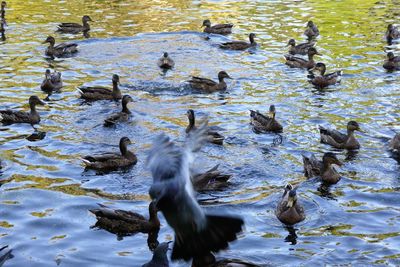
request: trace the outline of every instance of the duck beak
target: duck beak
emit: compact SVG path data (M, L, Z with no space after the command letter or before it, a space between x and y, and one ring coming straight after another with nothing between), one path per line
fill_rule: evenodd
M336 165L340 167L344 165L343 164L341 161L337 160L335 163Z
M41 100L38 102L38 104L43 106L47 105L47 103Z
M45 40L45 41L41 43L44 44L45 44L49 41Z
M318 55L322 56L323 55L318 52L315 54Z
M356 129L360 132L365 133L367 132L360 128Z
M228 75L227 76L226 78L229 79L234 79Z

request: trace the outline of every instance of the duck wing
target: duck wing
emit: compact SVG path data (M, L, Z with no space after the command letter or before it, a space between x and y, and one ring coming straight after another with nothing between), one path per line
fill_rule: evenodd
M119 112L121 113L117 113L111 116L106 119L105 120L104 125L105 127L109 127L114 125L119 122L127 121L129 118L129 114L128 114L124 112Z
M315 155L313 154L309 157L304 156L306 155L301 155L303 156L304 172L305 176L309 178L316 176L319 176L321 173L322 166L322 162L316 159Z
M77 47L78 45L74 43L62 43L58 45L53 48L60 53L72 53L77 52Z
M18 123L26 122L30 122L31 117L29 113L21 111L7 110L0 110L0 122L7 123L11 122Z
M231 24L216 24L211 27L213 29L219 30L227 28L231 28L235 25Z
M217 190L223 186L227 184L226 183L231 177L231 175L222 174L220 171L218 171L219 164L218 164L204 173L195 175L192 178L192 180L193 186L196 191L200 191Z
M225 49L242 50L250 47L251 45L251 44L245 41L234 41L230 42L227 42L220 44L220 48Z
M287 63L293 62L306 65L307 63L309 61L302 58L291 55L284 55L284 56L287 61Z
M332 129L327 129L321 126L319 126L320 133L321 137L321 142L329 144L340 148L342 143L343 145L347 140L348 136L336 130Z
M191 80L189 80L189 83L193 83L194 84L198 83L205 84L209 86L213 86L218 84L218 83L210 79L206 78L204 78L193 76Z

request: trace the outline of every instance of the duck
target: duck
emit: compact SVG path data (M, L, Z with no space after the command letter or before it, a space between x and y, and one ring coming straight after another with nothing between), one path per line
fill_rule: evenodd
M163 242L158 245L155 250L154 249L152 260L147 263L141 266L144 267L169 267L169 262L168 258L167 253L169 249L169 243L171 242Z
M128 103L133 102L133 99L128 95L124 95L122 98L122 111L118 113L112 115L106 119L105 118L104 125L105 127L109 127L114 126L118 123L124 122L128 121L131 115L131 111L128 108Z
M127 211L118 209L112 209L106 206L99 204L101 208L92 209L88 210L96 216L97 221L94 227L98 227L106 230L119 236L127 236L135 234L139 232L146 233L153 232L159 230L160 226L160 222L157 215L158 211L154 202L150 202L148 207L149 215L149 220L140 214L131 211Z
M75 43L62 43L55 46L55 38L51 36L50 36L42 43L49 43L49 45L45 52L46 55L53 58L56 57L63 57L70 56L78 52L78 48L77 50L78 45Z
M296 43L295 39L290 39L288 42L287 46L290 46L288 53L292 55L298 54L303 55L307 55L309 48L313 47L315 44L315 42L311 42L303 43L296 45Z
M82 160L86 166L86 168L92 169L100 171L107 171L116 170L122 168L126 168L135 165L137 162L137 158L135 154L127 149L128 145L132 143L128 137L122 137L119 142L120 154L116 153L106 153L90 156L85 156Z
M191 267L260 267L260 265L256 265L256 264L239 259L225 259L227 258L217 260L214 255L210 252L208 254L200 257L197 257L193 259Z
M214 129L213 131L213 128L209 128L206 134L207 134L207 141L211 143L219 145L223 145L223 142L225 138ZM187 134L191 132L196 130L197 128L195 124L195 114L193 110L191 109L190 108L187 112L187 116L189 121L189 125L187 127L185 131Z
M317 37L319 35L319 31L317 27L313 22L314 21L308 21L306 31L305 29L304 35L308 37L310 39Z
M120 78L117 74L113 74L112 79L113 89L111 90L108 89L103 87L88 87L82 86L78 88L78 92L80 93L81 98L86 100L87 101L108 100L120 100L122 97L122 95L118 85L120 84Z
M82 24L84 25L81 25L77 23L62 23L58 25L58 27L57 31L64 33L70 33L74 34L82 32L86 32L90 30L90 26L88 22L90 21L90 22L94 21L87 15L86 15L82 17Z
M388 52L387 54L387 58L384 63L382 67L389 71L398 70L400 70L400 56L395 56L393 52Z
M46 105L46 103L45 103L36 96L31 96L29 99L30 112L17 111L11 110L0 110L0 121L4 124L22 123L37 124L40 122L40 116L38 112L36 110L36 106L39 105Z
M323 63L318 62L310 71L313 73L307 77L309 78L309 82L316 87L320 89L324 88L330 85L333 85L337 83L340 83L343 71L337 71L332 73L326 74L325 75L326 69L326 67L324 63ZM314 70L317 74L316 76L314 72Z
M317 159L313 153L310 157L303 155L304 171L305 177L309 178L317 176L320 176L323 182L330 184L336 184L341 178L340 174L338 173L332 165L334 164L342 167L343 163L338 160L335 154L330 152L328 152L323 155L322 161L317 160Z
M400 38L400 32L397 27L392 24L388 24L386 34L385 32L385 37L390 46L392 42L392 41L396 39Z
M347 125L347 134L344 134L336 130L332 129L327 129L321 126L319 128L321 138L321 142L332 146L339 149L346 149L350 150L359 149L360 145L358 141L354 135L354 131L361 131L359 124L355 121L349 121Z
M266 116L262 114L258 111L250 110L251 123L253 127L256 132L274 132L278 133L283 131L283 127L282 126L275 118L276 114L276 110L275 105L270 105L269 110L269 112L270 116Z
M400 135L398 132L391 140L389 144L389 147L393 152L397 152L400 156Z
M287 225L293 225L299 223L305 219L305 213L304 209L300 203L298 202L296 190L291 186L286 186L284 190L284 194L282 195L281 199L278 204L276 211L276 215L279 220L283 223Z
M158 66L163 69L172 69L175 65L174 59L173 61L172 58L170 58L168 53L166 52L165 51L163 55L158 61Z
M232 27L235 25L231 24L217 24L212 26L210 21L211 20L207 19L203 21L202 27L205 27L203 31L203 32L208 33L219 34L224 35L231 34L232 32Z
M44 92L48 93L48 98L52 93L53 92L59 92L63 85L61 74L62 73L54 71L52 74L48 68L45 72L45 77L41 84L41 90L45 91Z
M312 47L310 47L307 53L308 55L308 60L306 60L302 58L293 56L294 55L285 55L286 62L285 64L292 68L303 68L310 69L314 67L315 65L315 63L313 57L316 55L321 55L321 54L317 52L316 48Z
M210 79L193 76L188 82L193 89L199 90L206 93L212 93L218 91L223 91L227 89L227 85L224 79L233 79L224 71L220 71L218 74L218 83Z
M219 45L219 47L223 49L236 50L245 50L252 47L256 47L257 45L257 44L254 40L254 38L257 36L253 33L250 33L249 36L249 43L244 41L236 41L226 42Z
M194 175L191 178L194 189L198 192L213 191L219 190L227 185L228 180L233 176L228 174L223 174L219 171L218 170L219 164L217 164L217 165L207 171L206 172Z

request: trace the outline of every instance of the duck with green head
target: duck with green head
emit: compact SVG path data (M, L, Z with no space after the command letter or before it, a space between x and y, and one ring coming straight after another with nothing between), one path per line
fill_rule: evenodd
M342 75L342 71L337 71L332 73L326 74L325 75L326 69L326 67L324 63L318 63L313 67L315 68L310 69L311 75L308 76L309 80L309 82L315 86L316 87L320 89L324 88L330 85L333 85L337 83L340 83Z
M64 33L68 33L75 34L82 32L86 32L90 30L90 26L88 22L90 21L90 22L94 21L88 16L86 15L82 17L82 25L77 23L62 23L58 25L58 27L57 31Z
M219 45L221 49L236 50L245 50L252 47L256 47L257 45L257 44L254 39L257 36L253 33L250 33L249 36L249 41L251 42L241 41L236 41L226 42Z
M188 82L190 86L194 89L201 91L205 93L211 93L219 91L223 91L227 89L227 85L224 79L233 79L224 71L220 71L218 74L218 82L216 82L210 79L193 76Z
M116 113L105 119L104 124L105 127L110 127L114 126L118 123L126 122L130 119L131 115L131 111L129 110L128 105L129 103L133 102L133 99L128 95L124 95L122 98L121 105L122 103L122 111L118 113Z
M207 19L203 21L202 27L205 27L203 31L203 32L208 33L219 34L224 35L231 34L232 32L232 27L235 25L231 24L217 24L212 26L210 21L211 20Z
M49 43L49 45L45 52L46 55L53 58L56 57L65 57L70 56L78 52L77 48L78 46L77 44L73 43L62 43L55 46L55 38L51 36L49 36L42 44Z
M313 42L301 43L296 45L296 43L295 39L290 39L288 42L287 46L291 46L289 48L289 54L293 55L298 54L302 55L306 55L308 54L308 50L315 45L315 42Z
M283 131L283 128L281 124L277 121L275 117L276 115L276 110L275 105L270 105L269 110L269 116L264 115L258 111L250 110L251 123L254 128L255 132L278 132L278 133Z
M323 155L322 161L318 161L313 153L310 158L303 155L304 171L305 177L309 178L317 176L320 176L323 182L330 184L336 184L341 178L340 174L336 170L332 165L342 166L344 164L340 161L339 161L334 153L328 152Z
M17 111L13 110L0 110L0 121L4 124L22 123L37 124L40 122L40 116L36 109L37 104L38 105L45 105L45 103L36 96L31 96L29 99L30 112Z
M389 52L388 54L387 52L387 58L384 63L382 67L389 71L400 70L400 56L395 56L393 52Z
M308 60L304 59L300 57L296 57L292 55L285 55L286 62L285 64L292 68L303 68L310 69L314 67L315 65L314 56L317 55L321 55L314 47L310 47L307 53L308 57Z
M284 193L281 198L277 206L276 213L277 218L283 223L287 225L293 225L302 221L305 219L305 210L299 202L297 197L297 193L295 188L289 184L284 188Z
M344 134L338 131L333 129L329 129L319 126L319 129L321 138L321 142L332 146L339 149L347 149L351 150L360 148L360 145L357 139L355 138L354 133L356 131L361 131L359 124L355 121L349 121L347 125L347 134Z
M108 100L119 100L122 98L122 94L119 88L120 81L120 77L116 74L115 73L112 77L112 82L113 86L112 90L102 87L98 86L90 87L82 86L78 88L78 92L79 92L81 98L86 100L87 101Z

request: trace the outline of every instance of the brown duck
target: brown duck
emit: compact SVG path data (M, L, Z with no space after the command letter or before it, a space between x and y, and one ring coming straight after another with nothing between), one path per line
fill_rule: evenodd
M90 156L85 156L82 160L86 166L86 168L102 171L109 171L116 170L122 168L126 168L134 165L137 163L137 159L136 155L132 152L127 149L128 145L132 143L128 137L122 137L119 142L120 154L116 153L106 153Z
M40 122L40 116L38 112L36 110L36 106L39 105L44 105L46 104L42 101L36 96L31 96L29 99L30 112L17 111L11 110L0 110L0 121L4 124L22 123L37 124Z
M175 62L172 59L167 52L164 52L163 56L158 60L158 66L163 69L171 69L175 66Z
M326 74L325 75L326 69L326 68L325 64L321 63L317 63L311 70L312 74L308 76L309 80L309 82L313 84L316 87L320 89L324 88L330 85L333 85L337 83L340 83L342 74L342 71L337 71L332 73Z
M225 81L224 80L225 78L232 79L225 71L220 71L218 74L218 83L210 79L198 77L193 76L191 80L187 81L193 89L199 90L206 93L210 93L218 91L222 91L227 89L227 85Z
M392 152L397 152L400 156L400 134L398 133L397 133L390 142L389 145L390 150L394 151Z
M257 44L254 40L254 38L257 36L253 33L250 33L249 36L249 43L244 41L235 41L227 42L220 44L220 48L224 49L235 50L245 50L252 47L256 47L257 45Z
M61 73L59 72L54 71L52 74L48 68L45 73L45 77L41 84L41 90L42 90L47 93L50 94L53 92L61 91L60 90L63 85L61 75Z
M58 25L58 27L57 31L64 33L68 33L75 34L82 32L86 32L90 30L90 26L88 22L91 21L92 23L92 19L88 16L86 15L82 17L82 25L81 25L77 23L62 23Z
M302 55L306 55L308 54L308 50L315 45L315 42L311 42L303 43L296 45L296 43L295 39L290 39L287 46L290 46L288 53L292 55L298 54Z
M250 110L251 123L253 126L255 131L258 132L282 132L283 128L281 124L275 119L276 111L275 106L270 104L269 113L270 116L266 116L257 111Z
M212 191L214 191L219 190L227 185L228 180L230 179L232 175L224 174L223 174L219 171L218 170L219 164L218 164L204 173L192 176L192 183L195 190L199 192Z
M46 55L53 58L56 57L65 57L70 56L73 54L77 53L78 51L77 49L78 45L74 43L62 43L55 46L55 41L54 37L50 36L42 43L49 43L49 45L45 52Z
M389 52L388 54L387 52L387 58L384 63L382 67L389 71L400 70L400 56L395 56L393 52Z
M118 85L120 84L120 79L118 75L114 74L112 78L113 89L109 90L108 88L100 87L80 87L79 86L78 91L80 94L82 99L84 99L88 101L107 100L118 100L122 98L122 95Z
M347 125L347 134L344 134L336 130L332 129L327 129L321 126L319 126L320 134L322 143L328 144L336 148L343 149L348 149L350 150L355 149L359 149L360 145L354 135L354 131L361 131L359 124L355 121L350 121Z
M310 47L308 51L308 60L306 60L302 58L293 56L294 55L285 55L286 62L285 64L292 68L303 68L310 69L314 67L315 66L315 62L313 58L316 55L320 55L314 47Z
M400 32L397 27L392 24L390 24L387 26L387 30L385 34L385 37L388 43L391 45L392 41L396 39L400 38Z
M97 221L94 227L98 227L106 230L119 236L125 236L132 235L139 232L148 233L153 231L157 231L160 227L160 222L157 215L157 210L154 203L152 202L148 206L149 214L149 219L147 219L143 216L137 213L130 211L120 210L118 209L114 210L102 205L99 209L94 209L88 210L96 216Z
M304 35L306 36L310 39L317 37L319 35L319 31L317 27L313 22L314 21L308 21Z
M207 19L203 21L202 27L205 27L204 30L205 33L209 33L225 35L233 33L232 32L232 27L235 25L231 24L217 24L212 26L210 21L211 20Z
M302 221L305 219L305 212L303 207L299 203L297 197L296 189L291 186L285 186L284 193L277 207L276 211L276 215L279 220L283 223L287 225L293 225Z
M304 171L305 176L308 178L319 176L321 177L323 182L331 184L336 184L341 178L340 174L338 173L332 165L334 164L340 166L344 165L338 160L335 154L328 152L323 155L322 161L317 160L313 153L310 158L303 155Z
M133 102L133 99L128 95L124 95L122 98L122 111L118 113L112 115L106 119L105 118L104 126L107 127L115 126L117 123L126 122L128 121L131 115L131 113L129 109L128 108L128 103Z
M207 132L207 138L208 142L213 143L219 145L223 145L224 137L220 134L211 128L209 128L209 130ZM185 130L187 134L191 132L196 130L197 128L195 124L195 115L193 110L191 109L187 111L187 115L189 122L189 124Z

